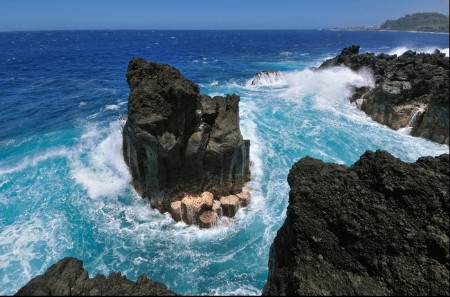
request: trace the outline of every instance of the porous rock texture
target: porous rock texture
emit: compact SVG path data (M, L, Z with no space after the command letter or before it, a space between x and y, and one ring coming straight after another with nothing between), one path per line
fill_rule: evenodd
M421 157L414 163L406 163L383 151L367 151L351 167L323 162L307 156L294 164L288 175L288 181L291 188L286 220L278 232L270 250L268 279L262 295L449 295L449 154L436 157Z
M145 275L140 276L136 282L132 282L120 273L112 273L107 277L101 274L98 275L93 278L89 278L88 272L83 267L83 262L79 259L67 257L62 259L51 267L42 275L37 276L31 280L16 293L15 296L176 296L177 294L170 290L164 285L158 282L153 281Z
M376 55L372 53L359 54L360 45L353 45L344 49L340 55L324 62L317 70L338 66L346 66L356 71L365 67L371 70L375 79L375 87L371 89L367 87L354 89L355 93L350 100L356 103L358 107L370 116L373 120L386 125L393 129L408 128L408 132L412 135L426 138L439 143L449 144L449 58L437 50L433 54L419 53L408 51L399 56L395 55L382 54Z
M133 58L129 63L126 75L130 90L127 121L123 129L123 153L125 161L131 172L133 186L140 195L149 198L151 206L162 212L169 211L175 219L182 220L189 224L199 224L199 218L203 211L212 211L212 204L200 206L185 200L186 203L173 203L180 201L185 197L191 197L193 202L206 193L211 193L216 201L221 197L241 193L245 182L250 180L249 157L250 140L243 140L239 126L239 96L233 95L211 97L199 94L199 86L186 78L176 69L168 65L148 62L141 58ZM185 207L189 204L202 211L199 213ZM182 213L189 213L191 217L183 217Z

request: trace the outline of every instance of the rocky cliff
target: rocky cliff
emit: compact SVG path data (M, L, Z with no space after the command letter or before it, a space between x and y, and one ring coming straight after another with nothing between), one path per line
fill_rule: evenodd
M383 54L375 55L371 53L359 54L359 44L344 49L340 55L323 63L318 69L336 66L346 66L354 70L358 70L364 67L368 68L373 72L375 79L375 87L371 89L366 88L356 89L351 101L356 103L358 107L369 115L373 120L386 125L393 129L397 130L402 128L414 136L424 137L439 143L449 144L449 58L437 50L434 54L416 53L409 50L400 56Z
M449 295L449 155L419 158L415 163L405 163L384 151L371 152L367 150L356 163L349 167L326 163L316 159L306 157L295 163L288 175L288 181L291 188L286 220L278 232L270 251L268 281L264 289L263 295Z
M169 211L174 219L184 221L189 224L197 224L203 227L209 227L222 215L233 216L238 208L247 204L249 197L248 191L243 190L244 183L250 179L249 160L249 140L244 140L240 132L239 123L239 96L233 95L211 97L200 94L198 86L186 78L176 69L168 65L148 62L141 58L133 58L129 64L126 76L130 89L128 104L128 118L123 130L123 153L125 161L131 171L134 189L142 196L148 197L152 206L163 212ZM229 196L230 199L221 199Z
M398 19L394 20L388 20L383 23L380 27L381 30L413 31L436 32L449 32L449 16L444 14L438 13L418 13L408 14Z
M111 273L107 278L103 275L99 274L93 278L89 278L88 272L84 270L82 261L75 258L64 258L52 266L42 275L36 277L31 280L14 295L17 296L177 296L174 292L170 290L164 285L158 282L154 282L145 275L140 276L135 283L118 273Z

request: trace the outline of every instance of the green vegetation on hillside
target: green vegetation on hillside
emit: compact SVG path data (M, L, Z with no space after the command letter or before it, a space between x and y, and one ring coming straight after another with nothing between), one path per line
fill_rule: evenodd
M436 13L415 13L413 14L408 14L405 16L396 20L387 20L384 24L380 26L380 29L385 30L413 31L440 32L449 32L449 16L444 14Z

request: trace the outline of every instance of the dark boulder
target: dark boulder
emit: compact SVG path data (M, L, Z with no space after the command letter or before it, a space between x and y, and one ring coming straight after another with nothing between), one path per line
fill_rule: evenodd
M198 86L186 78L176 69L168 65L148 62L141 58L133 58L129 64L126 76L130 89L128 104L128 118L123 130L123 153L125 161L131 171L133 186L140 195L149 198L152 206L163 212L171 212L172 208L181 209L173 202L180 201L186 196L196 197L207 191L213 194L216 201L222 196L240 193L244 185L250 179L249 160L249 140L244 140L240 132L239 123L239 96L233 95L211 97L200 94ZM184 220L188 223L195 222L201 213L196 213L194 219ZM179 213L171 213L174 218L184 219Z
M263 291L263 295L449 295L449 155L445 154L438 157L421 157L414 163L406 163L383 151L372 152L368 151L351 167L326 163L306 156L295 164L289 172L288 181L291 188L286 220L278 232L270 250L268 281Z
M16 293L15 296L176 296L177 294L170 290L164 285L158 282L153 281L145 275L140 276L135 283L118 273L112 273L107 277L101 274L98 275L93 278L89 278L88 272L84 270L82 261L75 258L64 258L52 266L42 275L37 276L31 280Z
M375 79L375 85L373 89L366 88L356 89L351 101L356 103L358 107L369 115L374 120L396 130L407 127L407 132L414 136L424 137L439 143L449 144L449 58L437 50L433 54L417 53L409 50L400 56L383 54L377 55L371 53L359 54L359 45L354 45L344 49L340 55L324 62L317 70L338 66L346 66L356 71L366 67L372 71Z

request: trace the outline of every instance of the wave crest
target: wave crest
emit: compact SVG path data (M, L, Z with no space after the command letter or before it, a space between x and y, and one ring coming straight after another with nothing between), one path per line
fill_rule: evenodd
M281 86L286 84L286 81L285 76L281 71L275 70L267 70L256 73L254 77L246 82L245 86L247 87L258 86Z

